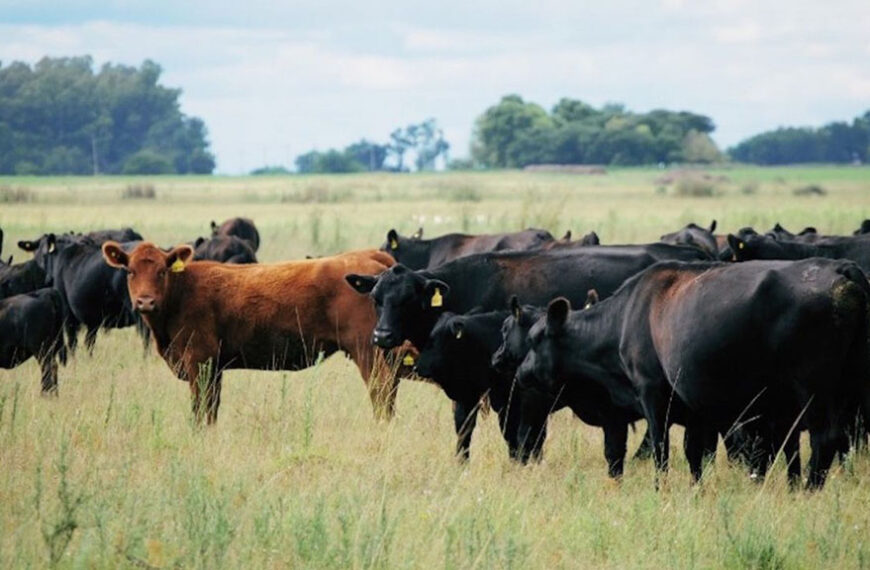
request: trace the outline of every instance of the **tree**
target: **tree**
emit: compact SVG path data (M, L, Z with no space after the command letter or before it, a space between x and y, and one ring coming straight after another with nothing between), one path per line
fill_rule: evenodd
M552 118L537 104L524 102L519 95L507 95L496 105L489 108L476 120L472 137L472 157L485 167L515 167L525 160L519 149L527 147L521 141L532 132L537 137L542 137L542 132L554 127Z
M200 119L183 115L179 108L180 90L167 88L158 83L162 70L158 64L147 60L138 68L106 63L97 74L93 70L93 60L88 56L76 57L44 58L33 66L18 61L0 69L0 146L0 174L24 173L54 174L117 173L144 163L141 157L132 160L145 150L144 159L156 156L169 161L172 173L212 173L215 159L208 148L206 127Z
M347 154L369 171L379 171L384 169L384 163L390 150L390 146L374 143L363 139L346 147L345 152Z

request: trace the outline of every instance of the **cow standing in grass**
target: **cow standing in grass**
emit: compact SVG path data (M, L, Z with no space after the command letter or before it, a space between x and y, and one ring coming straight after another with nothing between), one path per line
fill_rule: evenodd
M343 278L348 272L379 274L395 263L389 255L375 250L356 251L321 259L258 265L229 265L212 262L192 262L193 250L189 245L181 245L167 252L150 243L142 243L128 254L118 243L108 242L101 248L109 266L126 269L130 300L150 328L160 354L179 378L189 382L194 416L200 421L204 415L209 425L217 420L223 372L228 369L296 370L311 366L320 358L342 350L355 362L369 388L376 415L390 417L393 413L395 375L385 383L374 381L387 375L375 371L377 353L373 350L371 337L376 318L372 302L362 302Z

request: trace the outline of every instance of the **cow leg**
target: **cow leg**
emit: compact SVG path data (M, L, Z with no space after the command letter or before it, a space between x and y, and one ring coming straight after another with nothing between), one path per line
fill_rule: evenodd
M94 328L88 327L86 332L85 339L85 345L87 349L89 357L93 355L96 339L99 328L97 327Z
M669 458L669 434L667 417L668 409L668 403L659 392L657 386L642 390L641 397L641 403L647 420L648 430L652 438L653 456L657 470L656 482L658 486L658 473L667 471Z
M520 394L515 391L515 395L519 395L519 414L517 432L517 447L511 451L511 457L525 464L531 460L540 461L542 454L542 449L547 436L547 424L550 408L547 399L531 393Z
M456 454L458 459L463 462L469 461L470 453L470 447L472 435L475 427L479 406L477 402L469 402L455 401L453 406L454 416L454 422L457 438Z
M808 468L809 473L806 485L807 489L814 490L821 488L824 484L835 455L842 444L840 434L834 429L826 425L822 429L816 428L810 430L811 455Z
M209 425L213 424L216 420L220 401L220 396L222 373L213 371L213 360L208 360L204 363L197 362L192 360L187 366L185 375L191 391L191 402L194 425L201 425L204 417Z
M644 435L644 436L633 457L635 460L647 460L651 458L653 449L652 446L652 439L648 426L644 434Z
M53 396L57 396L58 392L58 385L57 378L58 366L53 353L42 355L39 359L41 370L41 386L43 395Z
M611 478L618 479L622 477L627 447L628 423L616 421L603 426L604 436L604 452L605 458L608 464L608 474Z
M389 421L394 417L398 383L398 363L394 361L397 350L386 354L368 344L363 347L350 353L351 359L357 364L367 388L372 405L374 415L376 419Z
M684 439L684 450L693 478L696 483L700 481L702 476L705 462L715 455L715 447L718 434L716 430L710 429L697 415L693 414L686 423Z
M217 372L208 387L205 397L205 402L207 406L207 425L213 425L217 421L222 385L222 372Z
M79 324L74 318L68 317L63 326L64 328L67 340L67 344L70 353L74 353L77 347Z
M787 465L788 480L791 488L797 488L801 480L801 463L799 447L800 431L796 429L788 431L785 439L783 448Z

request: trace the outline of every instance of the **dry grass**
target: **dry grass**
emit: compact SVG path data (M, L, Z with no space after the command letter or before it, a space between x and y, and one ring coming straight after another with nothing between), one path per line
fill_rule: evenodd
M620 485L607 480L600 431L582 425L564 410L553 418L543 464L522 468L510 463L493 415L481 420L468 466L460 466L451 457L454 441L450 403L434 386L406 381L400 387L397 418L389 424L375 423L357 369L340 355L299 373L235 371L226 375L221 417L215 429L195 430L188 421L188 390L154 354L143 358L137 336L129 329L100 336L93 358L81 351L62 373L59 399L39 397L38 367L32 362L0 375L0 567L259 568L855 568L870 565L870 459L857 456L835 470L824 492L789 492L781 466L763 485L750 482L742 469L728 465L722 452L702 485L692 487L680 446L680 430L674 429L673 467L661 492L653 491L651 464L631 462ZM280 204L280 192L307 187L313 179L178 179L146 206L117 200L105 204L68 181L32 180L33 189L65 198L58 203L14 204L0 210L0 223L10 244L49 229L78 229L130 225L157 242L170 244L205 232L209 221L239 214L252 217L260 227L265 261L379 244L390 226L408 232L422 224L429 236L467 226L470 231L499 230L540 223L555 232L597 230L605 241L648 241L691 220L704 224L716 217L723 228L815 225L825 232L848 232L870 213L869 181L843 169L820 173L778 169L774 171L728 172L735 185L724 195L702 200L652 195L657 172L635 170L588 178L512 173L450 177L358 176L316 178L330 192L353 191L352 203ZM458 204L432 198L451 183L474 186L482 201ZM823 183L829 194L824 202L788 199L792 185ZM750 196L739 190L750 179L759 189ZM244 192L259 194L264 201L247 201Z

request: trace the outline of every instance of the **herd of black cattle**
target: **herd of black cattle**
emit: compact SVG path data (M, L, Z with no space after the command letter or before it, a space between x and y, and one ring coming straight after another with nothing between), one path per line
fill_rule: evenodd
M835 457L866 446L870 409L870 289L865 272L870 271L870 219L850 236L822 235L810 227L795 235L778 225L763 235L747 227L727 236L694 224L662 236L660 242L638 245L601 245L594 232L577 241L533 229L508 234L472 236L453 234L423 240L422 230L408 238L391 229L381 249L393 258L376 274L342 272L345 290L359 302L374 305L366 336L388 356L400 355L402 369L438 384L453 402L458 456L467 460L478 411L483 403L496 411L511 457L524 462L541 457L549 414L567 406L585 423L603 428L605 457L611 477L622 475L629 426L643 418L648 427L637 457L653 457L659 470L667 469L670 424L685 425L684 450L693 476L698 479L722 436L729 458L746 464L753 476L762 476L780 452L786 459L790 482L800 481L799 434L808 429L811 449L807 487L820 488ZM34 257L22 264L0 263L0 367L11 368L33 356L41 363L43 392L57 391L57 368L76 347L79 328L86 328L85 345L92 349L99 329L138 326L145 342L160 337L133 290L132 253L148 247L137 232L129 229L47 235L17 244ZM192 259L236 264L255 263L260 236L250 219L234 218L219 226L212 221L212 237L190 243ZM153 259L172 265L159 271L160 280L184 269L188 254L178 248Z

